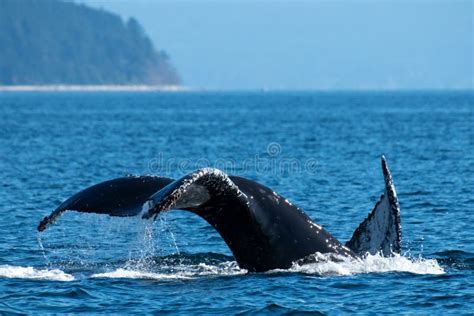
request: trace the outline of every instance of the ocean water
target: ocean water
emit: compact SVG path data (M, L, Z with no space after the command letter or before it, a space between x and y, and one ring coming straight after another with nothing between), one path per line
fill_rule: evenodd
M316 314L367 313L473 314L474 308L474 96L473 92L339 93L284 92L224 93L13 93L0 93L0 279L0 313L99 313L147 313L254 314L304 312ZM39 221L62 201L81 189L101 181L129 174L157 174L175 178L201 167L210 166L263 183L305 210L312 218L343 242L349 239L357 226L368 214L384 189L379 158L383 153L387 158L400 199L403 231L403 254L389 259L373 256L361 261L320 262L264 273L249 273L239 268L222 239L205 221L192 214L180 211L165 213L154 222L133 218L114 218L91 214L66 213L57 223L41 234L35 231Z

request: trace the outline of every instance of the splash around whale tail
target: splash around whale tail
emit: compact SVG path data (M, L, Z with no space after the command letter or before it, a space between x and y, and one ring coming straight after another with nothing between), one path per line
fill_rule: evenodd
M400 253L401 247L401 237L400 208L393 180L384 156L381 157L383 176L384 174L385 188L384 193L368 216L359 226L355 231L351 239L345 245L356 253L361 255L381 253L384 256L389 256L394 253Z

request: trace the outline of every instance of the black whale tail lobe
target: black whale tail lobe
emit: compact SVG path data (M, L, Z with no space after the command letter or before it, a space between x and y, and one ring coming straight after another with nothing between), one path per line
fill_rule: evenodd
M149 176L127 176L121 178L105 181L87 188L77 193L62 203L48 216L44 217L38 226L38 231L44 231L48 226L52 224L68 210L80 212L103 214L122 217L129 216L134 216L140 214L144 202L153 194L172 182L174 180L165 177Z
M379 253L384 256L389 256L395 253L400 253L401 247L401 237L400 208L393 180L384 155L381 159L383 175L384 175L385 187L384 193L368 216L359 226L354 233L350 241L346 242L346 246L359 255L374 254Z

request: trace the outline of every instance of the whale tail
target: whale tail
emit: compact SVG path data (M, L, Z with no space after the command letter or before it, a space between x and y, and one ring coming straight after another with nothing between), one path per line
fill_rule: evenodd
M187 175L171 183L153 195L144 204L141 214L142 218L154 218L163 212L177 209L192 212L207 221L222 237L234 255L240 267L252 272L259 272L279 268L289 268L296 261L318 252L325 253L335 253L347 256L356 255L352 253L323 228L316 224L300 209L293 205L286 199L280 196L269 188L251 180L235 176L230 176L217 169L209 168L203 168Z
M401 236L400 209L398 200L393 181L384 156L381 159L383 172L385 183L385 190L382 196L368 216L359 226L355 231L351 239L345 245L359 255L374 254L379 253L385 256L389 256L395 253L400 253L401 247Z
M68 210L80 212L103 214L122 217L129 216L135 216L141 213L143 203L153 194L161 189L173 181L173 179L163 177L151 176L125 176L127 177L118 178L100 183L87 188L74 195L59 205L50 215L45 217L40 223L38 227L38 231L44 231L48 226L52 224Z

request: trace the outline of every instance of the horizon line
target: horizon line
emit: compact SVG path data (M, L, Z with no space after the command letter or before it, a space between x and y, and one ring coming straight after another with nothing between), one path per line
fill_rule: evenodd
M224 93L229 92L311 92L401 92L474 92L474 87L468 88L303 88L299 89L283 88L231 88L227 89L217 88L199 88L176 85L158 85L136 84L101 84L97 85L81 84L33 84L31 85L0 85L0 92L175 92L179 93L184 92L220 92Z

